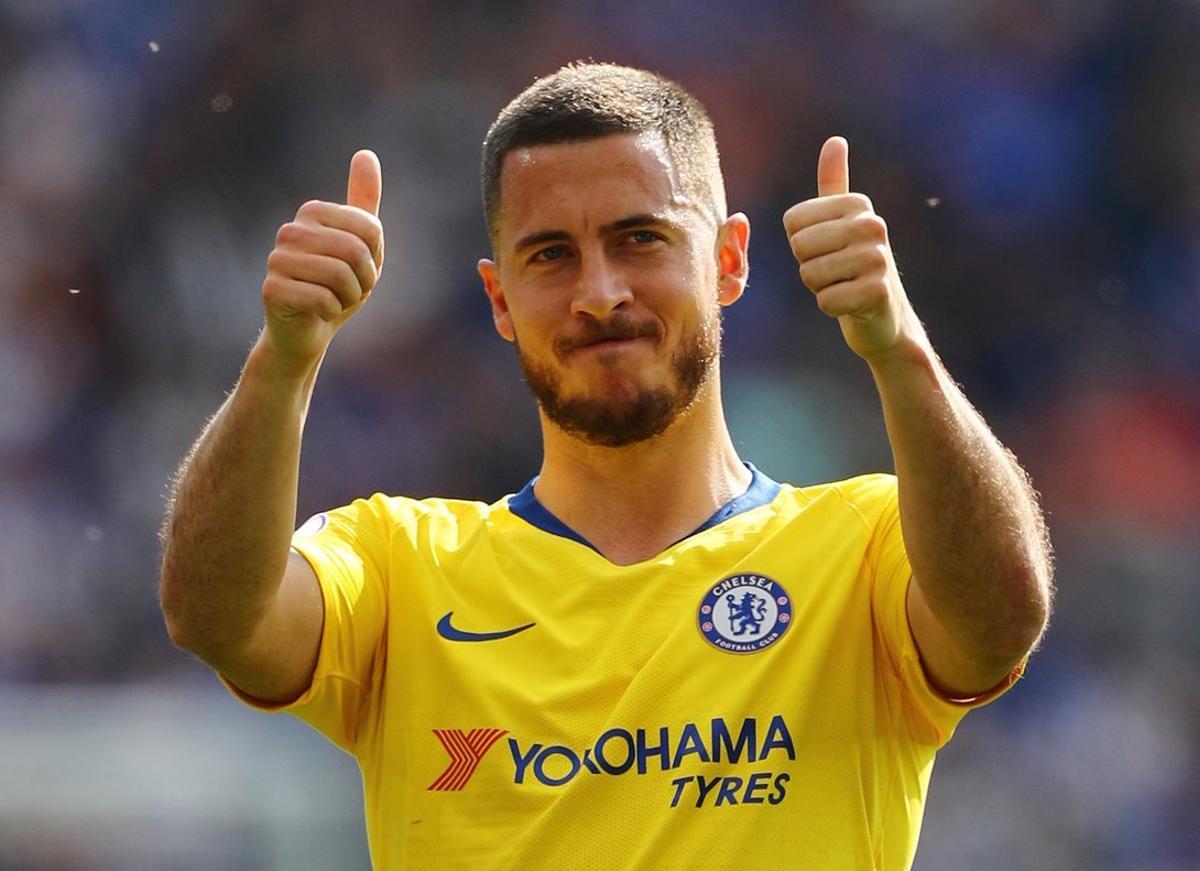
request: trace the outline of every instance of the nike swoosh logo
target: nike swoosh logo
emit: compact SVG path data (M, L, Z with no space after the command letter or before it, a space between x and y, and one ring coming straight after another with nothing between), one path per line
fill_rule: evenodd
M442 617L437 624L437 633L447 640L463 642L477 642L497 640L517 634L535 626L533 622L513 628L499 631L478 633L460 630L451 624L452 610Z

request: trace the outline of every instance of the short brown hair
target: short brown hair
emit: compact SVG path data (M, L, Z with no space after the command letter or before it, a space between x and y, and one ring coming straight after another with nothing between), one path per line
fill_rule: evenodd
M497 238L502 165L506 154L517 148L594 139L610 135L655 132L661 135L685 193L710 210L718 224L726 218L725 194L713 124L699 101L676 83L648 71L613 64L576 61L536 81L501 110L483 141L481 183L487 229L494 245Z

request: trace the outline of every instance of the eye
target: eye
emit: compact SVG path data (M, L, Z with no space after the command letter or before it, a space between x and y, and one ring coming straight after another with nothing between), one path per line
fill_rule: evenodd
M635 243L639 245L651 244L655 242L662 241L663 237L651 230L636 230L630 233L628 238Z
M567 247L562 245L555 245L539 250L530 258L530 262L550 262L559 260L566 256L568 252Z

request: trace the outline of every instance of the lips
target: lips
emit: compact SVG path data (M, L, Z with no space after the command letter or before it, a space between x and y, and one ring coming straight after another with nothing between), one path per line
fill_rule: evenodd
M643 336L632 338L608 339L576 346L575 350L603 350L629 346Z
M614 328L611 324L604 328L594 328L574 337L560 339L558 343L560 354L567 354L577 350L602 350L626 347L641 339L657 340L659 334L654 324L639 327L632 325L621 325Z

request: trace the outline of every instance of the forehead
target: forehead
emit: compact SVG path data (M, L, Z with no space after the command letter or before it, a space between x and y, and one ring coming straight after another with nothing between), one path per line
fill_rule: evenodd
M500 179L499 234L501 248L530 233L560 230L577 236L634 214L665 214L684 221L684 212L699 213L695 202L684 194L665 145L658 134L620 134L583 141L517 148L505 155Z

